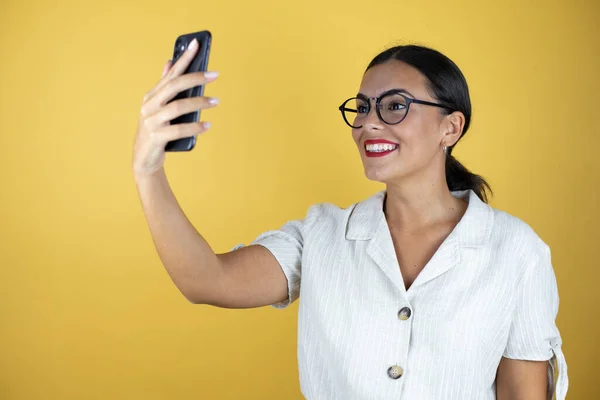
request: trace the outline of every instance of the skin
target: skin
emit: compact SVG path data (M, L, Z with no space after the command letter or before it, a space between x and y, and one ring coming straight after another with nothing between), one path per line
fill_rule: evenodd
M199 48L194 42L175 64L167 61L160 79L143 97L133 149L132 169L140 200L154 244L162 263L173 282L183 295L193 304L206 304L224 308L251 308L277 303L287 298L287 280L275 257L263 246L250 246L223 254L216 254L201 234L197 231L180 206L167 179L164 167L166 143L171 140L203 134L208 129L204 122L173 125L168 124L171 119L195 110L205 110L215 107L217 103L204 96L178 100L169 103L177 93L195 86L211 84L217 77L206 73L183 74Z
M445 145L451 146L458 141L464 126L464 115L458 111L446 116L441 115L443 110L434 107L416 104L412 104L406 117L399 125L388 125L380 121L373 108L364 121L362 128L352 130L352 135L363 163L365 174L368 179L386 184L387 196L385 207L386 215L391 226L404 231L418 231L460 218L466 209L467 203L451 195L445 179L445 155L441 148ZM374 98L387 90L397 88L407 89L416 99L437 102L426 90L426 79L417 69L396 60L371 68L365 74L358 92ZM383 138L399 144L398 150L384 157L368 158L364 146L365 139Z
M445 154L442 146L453 146L459 139L464 129L465 117L461 112L453 112L447 115L440 108L412 103L406 118L398 125L387 125L378 118L372 100L370 111L363 121L361 128L352 129L352 135L363 163L365 175L368 179L385 183L387 192L384 210L405 284L408 290L416 277L463 216L467 207L467 202L452 196L445 177ZM547 363L502 358L498 369L497 382L497 399L546 399ZM427 90L427 80L416 68L399 61L394 60L376 66L366 71L358 92L370 97L376 97L389 89L406 89L416 99L437 103L437 99ZM399 149L383 157L367 157L364 142L370 139L385 139L399 144Z
M287 281L277 261L269 251L261 246L249 246L223 254L216 254L188 219L175 198L164 171L165 145L170 140L203 134L208 128L203 122L171 126L168 121L187 112L212 108L219 102L206 97L183 99L168 103L180 91L196 86L209 84L217 78L203 73L183 74L197 50L197 45L192 47L173 65L169 62L165 65L160 81L143 97L133 151L132 168L141 203L159 257L175 285L190 302L226 308L252 308L276 303L287 299ZM393 127L382 124L372 112L362 129L352 131L368 178L386 183L388 193L385 212L395 242L401 247L415 244L416 254L398 253L400 265L416 266L402 271L410 287L410 277L420 271L419 266L454 227L466 210L466 203L452 197L445 183L443 145L451 146L459 139L465 119L459 112L444 117L436 107L413 105L407 117L400 125ZM498 399L545 399L545 363L502 359L497 376ZM419 99L434 101L425 89L425 81L419 72L401 63L395 62L375 67L366 73L359 91L371 97L393 87L404 87ZM365 157L363 141L375 137L388 139L400 144L400 151L379 159Z

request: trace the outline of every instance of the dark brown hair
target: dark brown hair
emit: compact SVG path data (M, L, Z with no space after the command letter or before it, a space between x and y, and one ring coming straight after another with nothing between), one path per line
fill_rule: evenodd
M448 114L453 110L463 112L465 119L465 123L462 135L459 140L466 134L470 124L472 111L468 86L464 76L456 64L446 56L438 51L423 46L413 45L403 45L390 48L377 55L368 66L367 70L375 66L394 60L403 62L417 69L424 75L428 82L428 90L437 101L449 108L447 109L440 108L441 112ZM488 199L486 189L492 194L491 188L484 178L471 172L456 159L451 153L455 145L447 148L446 167L446 179L450 191L473 190L481 200L487 203Z

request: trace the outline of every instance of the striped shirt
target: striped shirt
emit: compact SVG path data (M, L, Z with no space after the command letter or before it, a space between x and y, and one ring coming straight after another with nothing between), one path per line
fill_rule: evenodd
M549 248L526 223L481 201L472 190L451 192L469 203L465 214L406 291L391 236L383 210L385 190L345 209L326 203L310 206L304 219L286 222L280 229L262 233L252 244L266 247L277 259L288 280L288 300L272 306L283 309L299 298L298 333L298 362L301 391L305 398L314 400L337 399L436 399L495 399L495 376L502 357L522 360L551 361L550 365L559 367L555 398L564 400L568 386L567 366L561 347L562 342L555 320L558 310L559 298Z

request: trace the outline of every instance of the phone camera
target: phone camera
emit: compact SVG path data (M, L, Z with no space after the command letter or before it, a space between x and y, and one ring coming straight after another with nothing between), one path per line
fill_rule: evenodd
M175 47L174 61L175 60L177 60L181 54L185 51L186 47L186 43L183 41L177 41Z

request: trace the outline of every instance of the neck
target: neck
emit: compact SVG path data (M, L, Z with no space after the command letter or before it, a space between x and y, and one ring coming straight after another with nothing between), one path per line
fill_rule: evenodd
M452 195L444 177L436 179L427 179L421 177L400 183L387 183L384 211L389 225L404 231L418 231L441 223L456 222L461 218L467 207L467 202Z

